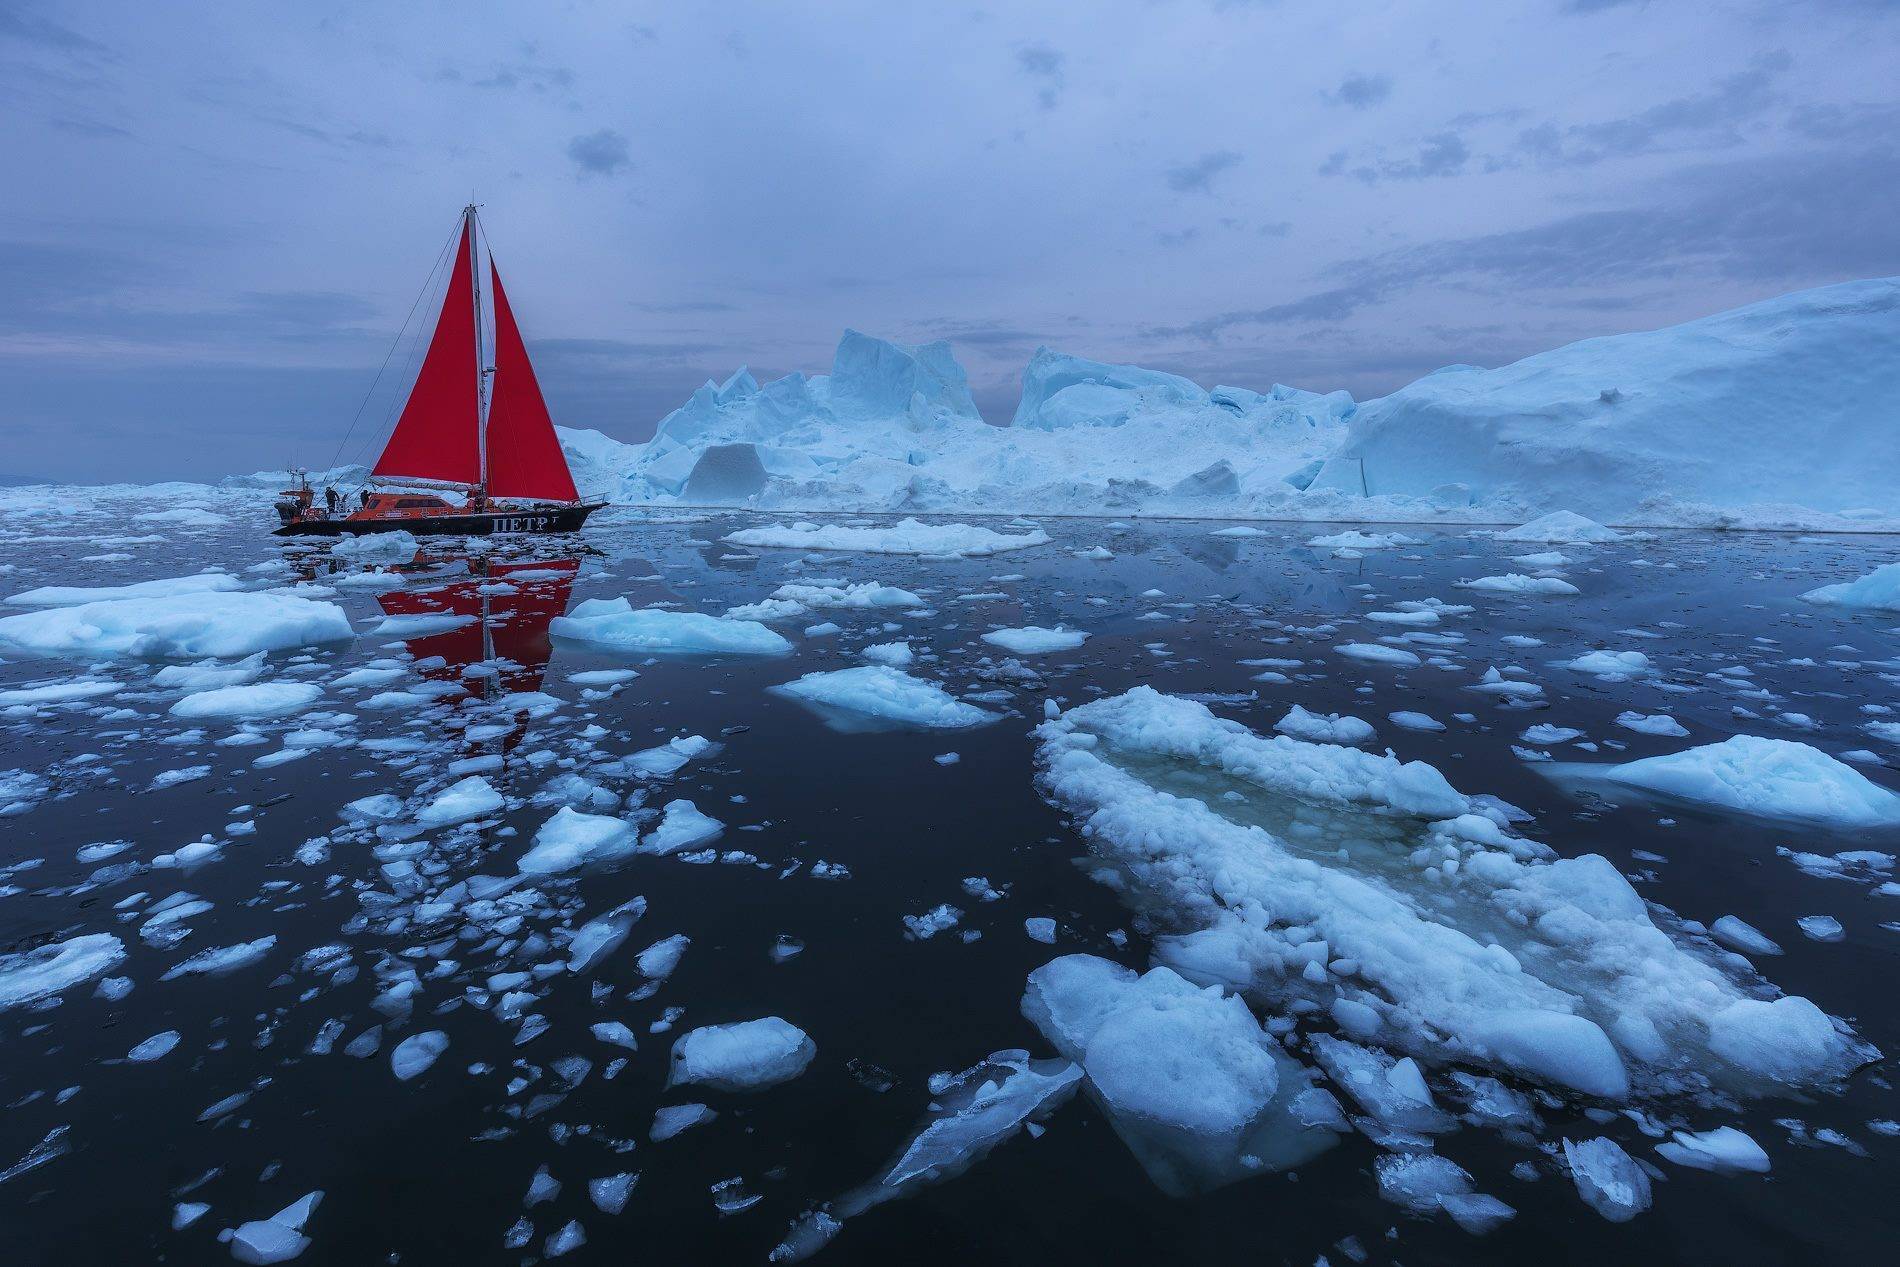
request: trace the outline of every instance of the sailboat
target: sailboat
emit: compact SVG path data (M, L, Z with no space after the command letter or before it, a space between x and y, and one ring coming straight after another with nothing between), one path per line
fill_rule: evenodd
M363 487L353 499L327 487L322 505L300 471L295 486L278 495L279 535L350 535L403 530L417 535L573 532L606 502L580 499L491 253L488 259L489 290L493 297L494 361L489 365L484 340L483 290L476 250L476 206L464 207L459 242L433 335L402 412L369 477L392 488ZM429 488L461 493L460 505Z

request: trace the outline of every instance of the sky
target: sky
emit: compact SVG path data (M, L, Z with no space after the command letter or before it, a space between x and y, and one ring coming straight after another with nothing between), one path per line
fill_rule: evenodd
M706 378L824 371L845 327L907 342L949 339L987 418L1006 422L1037 346L1260 390L1276 382L1373 398L1447 363L1496 365L1583 337L1657 327L1797 289L1900 270L1900 1L1691 3L1674 0L1470 0L1454 5L1337 0L1012 0L1012 4L772 3L179 3L0 3L0 478L100 481L182 479L371 457L402 389L407 344L369 391L465 202L480 213L557 422L637 441Z

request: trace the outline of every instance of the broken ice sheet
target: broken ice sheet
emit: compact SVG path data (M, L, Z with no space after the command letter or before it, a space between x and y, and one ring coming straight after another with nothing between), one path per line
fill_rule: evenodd
M772 1261L799 1262L827 1244L845 1220L921 1187L959 1176L1028 1124L1043 1120L1073 1095L1082 1078L1081 1068L1064 1059L1035 1060L1023 1050L1000 1051L937 1087L923 1124L883 1174L795 1223L773 1255Z

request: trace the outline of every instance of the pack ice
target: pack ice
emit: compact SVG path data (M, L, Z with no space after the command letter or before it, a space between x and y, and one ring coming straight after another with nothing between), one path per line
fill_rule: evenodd
M1857 1064L1868 1051L1805 998L1783 997L1745 966L1659 926L1626 879L1601 856L1556 859L1544 845L1508 831L1504 813L1459 792L1426 763L1280 736L1263 737L1199 704L1142 687L1064 712L1038 728L1041 786L1071 815L1127 901L1171 931L1157 940L1157 958L1191 982L1225 985L1285 1014L1321 1010L1346 1036L1424 1058L1493 1066L1549 1087L1618 1102L1638 1093L1826 1082Z

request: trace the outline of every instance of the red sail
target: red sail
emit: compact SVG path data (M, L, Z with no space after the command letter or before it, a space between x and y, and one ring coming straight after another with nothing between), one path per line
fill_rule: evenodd
M372 472L378 477L408 477L471 484L480 482L479 405L475 321L472 289L470 228L465 220L443 305L432 340L400 419Z
M562 501L578 501L578 494L512 312L491 257L491 276L495 310L496 360L487 431L488 488L491 496Z

